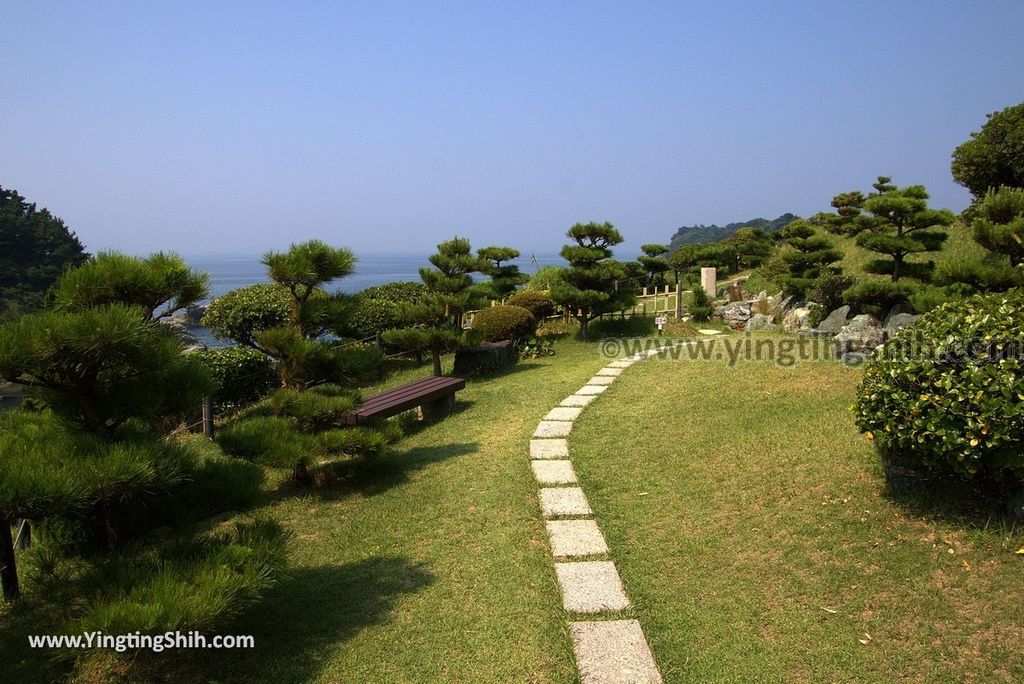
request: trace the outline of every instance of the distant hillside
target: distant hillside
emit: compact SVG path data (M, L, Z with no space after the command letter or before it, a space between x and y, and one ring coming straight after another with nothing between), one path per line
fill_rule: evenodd
M790 213L786 213L773 220L762 218L757 218L746 221L731 223L724 226L712 225L697 225L679 227L671 239L670 248L674 250L683 244L706 244L714 242L730 237L740 229L746 227L759 228L770 233L776 232L792 221L800 217Z

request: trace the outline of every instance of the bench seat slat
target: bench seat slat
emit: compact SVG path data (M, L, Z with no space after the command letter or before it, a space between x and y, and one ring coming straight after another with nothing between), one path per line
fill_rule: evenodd
M380 404L388 404L396 401L400 401L411 396L415 396L441 388L454 387L458 385L457 389L464 387L464 381L456 378L437 378L446 382L429 382L419 381L369 397L361 403L358 409L362 409ZM449 382L453 379L457 382Z
M367 398L364 402L346 416L346 423L354 424L373 418L392 416L431 401L437 400L464 388L465 380L461 378L451 377L432 376Z

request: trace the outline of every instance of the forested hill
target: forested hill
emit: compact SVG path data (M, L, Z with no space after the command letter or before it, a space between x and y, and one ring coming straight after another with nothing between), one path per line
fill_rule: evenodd
M731 223L724 226L712 225L681 226L672 237L670 246L672 250L684 244L709 244L730 237L740 229L746 227L759 228L770 233L777 232L790 222L800 217L790 213L786 213L773 220L762 218L757 218L746 221Z

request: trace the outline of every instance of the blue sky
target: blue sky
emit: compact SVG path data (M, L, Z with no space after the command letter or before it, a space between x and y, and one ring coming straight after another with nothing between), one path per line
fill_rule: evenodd
M0 49L3 83L0 99L0 185L15 188L65 219L91 250L256 253L314 236L364 252L423 252L453 234L538 252L556 252L569 225L577 221L610 220L626 234L628 253L644 241L667 241L676 226L825 210L836 192L868 187L877 174L892 174L898 184L925 183L936 206L961 210L969 195L949 177L949 153L994 111L1024 100L1024 2L931 2L313 3L67 3L0 0L6 30Z

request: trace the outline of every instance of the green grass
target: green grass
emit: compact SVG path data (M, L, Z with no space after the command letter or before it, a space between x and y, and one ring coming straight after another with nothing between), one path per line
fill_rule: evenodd
M570 439L573 461L635 606L627 613L640 619L667 682L896 681L1011 681L1024 679L1024 604L1019 600L1021 531L996 518L980 521L890 500L873 449L856 431L848 410L860 372L834 364L806 363L787 369L757 362L730 369L721 364L649 360L634 366L583 413ZM527 442L539 419L604 364L596 345L561 340L555 357L524 361L508 374L469 382L454 415L431 425L413 424L391 454L347 467L338 486L320 491L296 490L277 478L257 512L279 519L291 533L289 575L254 608L220 632L255 635L255 651L169 652L139 659L138 680L202 682L572 682L577 676L527 454ZM46 631L38 617L0 609L0 656L20 682L60 680L68 666L24 647L24 630ZM428 374L425 366L400 371L366 394ZM597 332L629 334L637 322L608 321Z
M874 451L855 428L848 410L860 372L834 364L807 363L788 369L753 362L731 370L723 364L651 361L634 366L580 418L570 440L573 460L667 682L898 681L1020 681L1024 676L1024 607L1019 594L1024 558L1015 555L1022 532L996 520L964 520L889 500Z
M579 387L603 363L594 346L563 340L550 360L523 361L511 372L495 378L471 381L459 395L458 412L403 439L393 454L352 469L350 480L342 488L318 494L284 495L265 510L293 531L291 576L236 629L256 634L256 652L225 652L199 669L203 676L222 681L529 682L572 681L575 672L528 459L528 440L539 419L559 400ZM385 385L393 386L430 372L426 366L391 377Z

